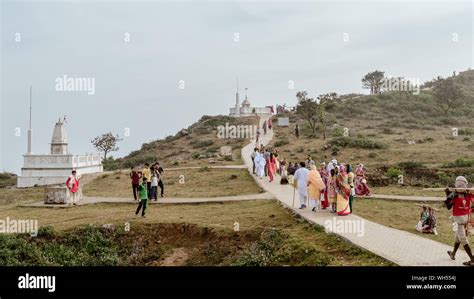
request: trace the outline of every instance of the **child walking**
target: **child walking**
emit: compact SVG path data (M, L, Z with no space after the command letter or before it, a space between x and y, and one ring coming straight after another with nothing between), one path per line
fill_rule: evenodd
M147 181L146 177L143 177L142 180L142 184L138 186L139 191L140 201L137 209L135 215L136 213L137 216L140 211L142 208L142 217L145 217L145 213L147 205L148 198L148 194Z

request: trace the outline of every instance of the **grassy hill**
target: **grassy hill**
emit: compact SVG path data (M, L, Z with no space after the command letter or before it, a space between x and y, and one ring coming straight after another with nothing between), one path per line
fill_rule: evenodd
M454 79L466 96L463 106L445 114L438 106L431 89L422 89L419 95L403 92L393 92L376 95L358 96L343 96L327 105L327 137L324 141L320 133L313 134L304 119L294 112L285 112L284 116L290 117L290 127L276 127L275 137L271 146L276 147L283 156L292 162L304 160L309 153L316 161L327 161L334 157L339 161L352 164L364 163L373 177L372 183L385 184L399 174L405 174L407 184L417 186L445 185L452 182L454 176L461 174L467 175L474 183L474 70L459 73ZM296 123L300 125L300 139L294 137L293 130ZM458 137L453 137L452 128L458 128ZM348 129L349 136L344 136L344 128ZM377 179L385 176L382 181Z
M220 115L218 116L204 116L198 121L187 128L181 130L173 136L169 136L164 139L156 140L142 145L141 149L132 152L124 158L118 159L106 166L110 169L125 168L141 165L147 162L151 162L160 161L162 165L171 166L202 166L212 164L219 165L242 164L240 153L242 146L248 143L248 139L242 138L218 138L218 126L225 126L226 122L230 126L248 125L249 126L256 125L258 120L257 117L246 117L238 118ZM231 146L233 154L233 159L220 155L220 148L223 146Z

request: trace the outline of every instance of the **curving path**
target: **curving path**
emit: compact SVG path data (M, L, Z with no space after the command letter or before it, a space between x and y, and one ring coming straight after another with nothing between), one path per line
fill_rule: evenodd
M245 201L263 199L274 199L274 196L268 192L253 194L246 195L230 196L219 197L199 198L160 198L156 201L149 201L148 204L192 204L201 203L222 202ZM137 204L137 202L130 198L112 197L91 197L85 196L78 202L78 206L105 203L120 203ZM69 208L74 206L62 204L44 204L44 201L39 201L37 202L21 205L23 207L53 208Z
M277 179L270 184L267 177L262 180L254 177L257 183L265 190L273 194L281 203L285 207L291 210L309 222L326 227L328 223L336 224L336 227L358 223L363 229L363 234L355 232L344 231L335 233L356 245L372 252L402 266L461 266L463 261L467 260L467 255L462 251L459 252L456 261L450 260L446 252L452 248L449 246L420 236L415 234L391 228L372 222L353 214L346 216L335 216L331 214L326 210L316 212L312 212L309 208L302 210L296 208L299 201L296 194L295 203L295 207L292 207L294 189L289 185L280 185ZM254 141L243 148L241 154L244 161L250 173L252 173L252 162L250 156L254 146ZM269 130L267 135L262 135L261 143L266 144L272 140L273 132ZM269 115L260 115L260 126L266 118L267 120Z

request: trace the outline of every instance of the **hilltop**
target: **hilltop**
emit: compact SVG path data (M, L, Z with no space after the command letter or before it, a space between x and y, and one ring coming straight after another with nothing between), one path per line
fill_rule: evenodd
M252 126L258 123L258 117L242 117L238 118L220 115L216 116L209 116L205 115L188 127L181 130L174 135L147 143L144 143L140 149L133 151L125 157L115 160L109 169L125 168L141 165L147 162L151 162L160 161L162 165L171 166L178 166L183 165L187 166L216 165L225 165L242 164L240 153L241 148L250 141L246 138L219 138L218 133L218 126ZM232 150L232 157L224 155L220 152L222 146L230 146Z
M469 70L461 73L453 78L466 95L463 106L446 114L438 108L431 88L423 88L419 95L405 92L393 92L374 95L340 96L328 104L326 113L327 137L324 141L319 130L314 135L305 120L297 113L288 111L279 116L286 116L290 118L290 127L276 127L275 138L270 146L277 148L282 155L292 162L304 160L310 155L317 161L328 161L333 157L340 161L354 165L361 163L367 166L374 183L387 184L390 177L393 182L399 174L406 175L405 183L416 186L445 185L452 182L453 177L458 174L465 174L474 183L474 70ZM297 123L300 127L300 138L296 138L292 131ZM453 136L452 129L457 128L458 136ZM273 120L277 124L277 115ZM383 182L378 181L384 175Z

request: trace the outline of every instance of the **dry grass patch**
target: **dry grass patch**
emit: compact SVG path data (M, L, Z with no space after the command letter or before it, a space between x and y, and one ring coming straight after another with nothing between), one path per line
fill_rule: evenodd
M191 198L230 196L262 193L262 189L257 185L246 169L221 169L202 168L198 169L172 170L165 171L165 197L193 197ZM117 172L103 175L89 183L84 187L83 194L88 196L109 197L117 197L132 198L131 181L129 177L129 171L117 171Z

